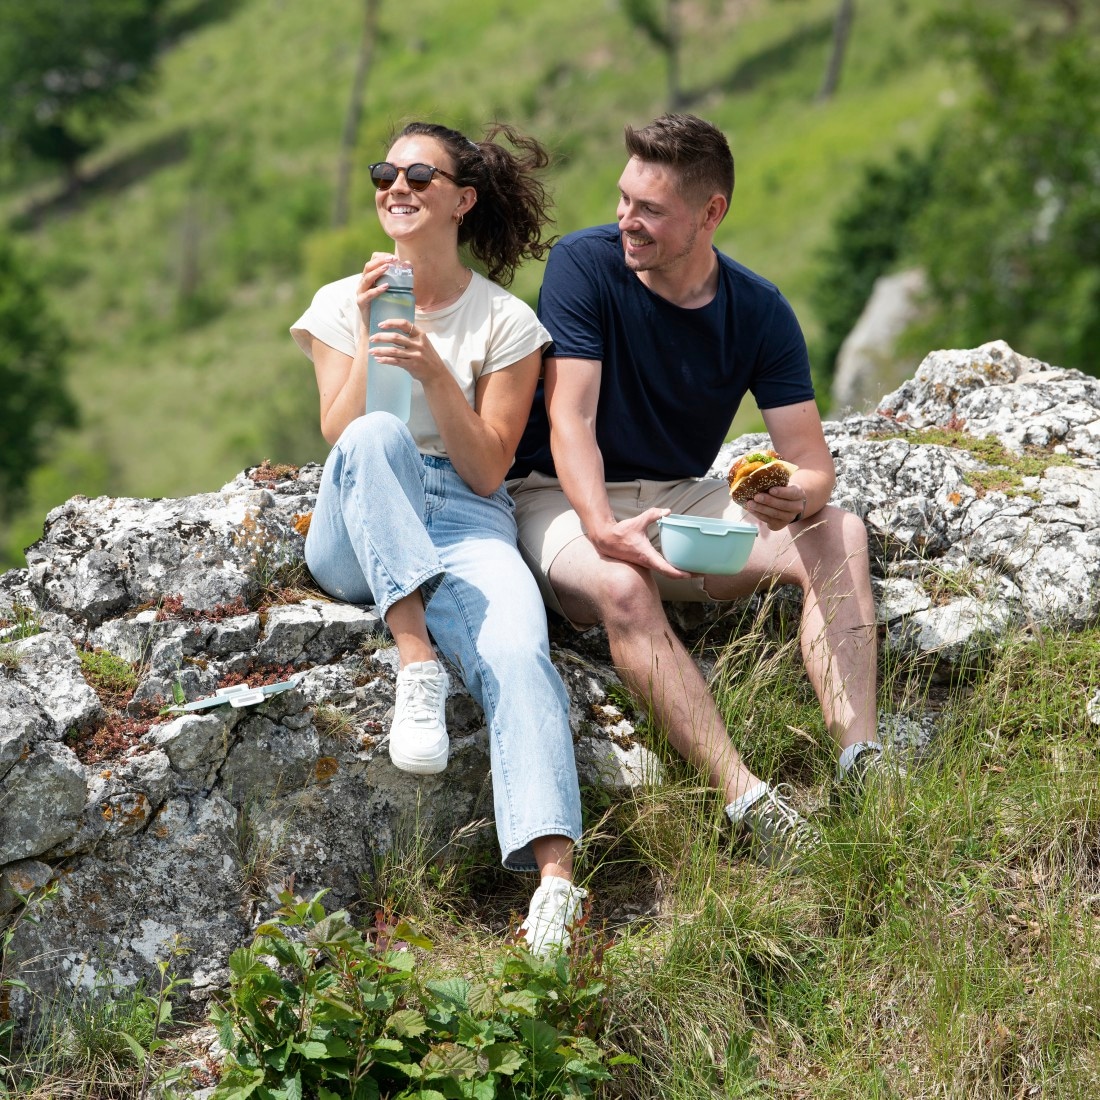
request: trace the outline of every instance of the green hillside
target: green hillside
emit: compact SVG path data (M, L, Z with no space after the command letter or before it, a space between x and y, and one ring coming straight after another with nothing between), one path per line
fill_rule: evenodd
M510 121L545 141L560 157L551 177L560 232L613 217L625 122L643 123L667 107L664 61L612 0L527 4L520 0L382 1L376 59L368 81L353 200L360 221L343 234L329 229L339 141L360 39L363 3L346 0L315 4L244 0L226 15L179 40L163 58L159 80L135 119L119 125L83 169L89 181L77 201L62 201L56 181L8 178L0 192L0 208L49 275L49 298L74 339L69 379L83 416L82 428L59 439L54 460L35 477L30 506L0 542L0 563L18 564L20 548L38 536L45 512L72 494L166 496L216 489L245 466L264 459L299 462L323 457L311 370L286 333L318 284L346 273L379 244L364 165L381 153L394 122L426 116L474 131L491 119ZM824 105L814 101L829 50L836 0L701 0L684 4L683 86L693 97L687 108L718 122L730 136L738 166L737 192L718 245L784 288L812 339L816 325L806 297L832 216L858 182L862 164L885 159L898 144L920 145L957 95L956 78L930 54L920 30L934 0L891 0L859 5L839 93ZM521 272L514 289L533 302L542 272L536 265ZM755 414L747 409L738 420L754 427Z

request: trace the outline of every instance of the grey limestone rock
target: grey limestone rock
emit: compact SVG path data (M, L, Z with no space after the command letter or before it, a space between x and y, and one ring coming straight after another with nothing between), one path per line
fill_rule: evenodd
M35 993L93 984L100 977L127 984L155 977L157 965L183 938L189 951L176 963L202 993L224 981L227 961L286 885L302 893L328 888L334 902L370 901L379 861L411 844L439 851L457 829L475 832L495 856L484 718L454 673L447 705L453 757L444 775L419 779L394 770L385 749L397 656L375 609L337 604L311 589L302 569L303 528L316 496L319 467L295 471L247 470L219 491L178 500L73 499L47 516L43 538L28 551L28 568L0 575L0 911L54 880L57 890L36 924L19 923L10 960ZM825 425L839 476L833 501L858 513L867 523L882 645L946 669L1023 623L1073 629L1100 620L1100 380L1032 361L995 342L978 349L935 352L873 412ZM660 761L643 741L604 647L572 634L555 638L551 653L566 685L581 781L616 789L661 781ZM132 664L140 682L125 709L101 700L83 672L80 654L100 648ZM166 704L208 696L224 683L284 680L294 675L295 687L253 705L159 714ZM919 749L933 733L935 714L883 715L884 736ZM734 454L765 442L758 434L723 446L713 470L723 476ZM690 630L708 622L707 608L673 608L677 629ZM967 441L999 442L1003 461Z

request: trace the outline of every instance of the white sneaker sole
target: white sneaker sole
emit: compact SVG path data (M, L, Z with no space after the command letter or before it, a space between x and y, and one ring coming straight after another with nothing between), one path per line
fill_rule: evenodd
M441 773L446 769L449 753L449 746L445 744L440 751L433 756L407 756L395 751L391 743L389 750L389 755L392 763L398 769L412 774L429 775Z

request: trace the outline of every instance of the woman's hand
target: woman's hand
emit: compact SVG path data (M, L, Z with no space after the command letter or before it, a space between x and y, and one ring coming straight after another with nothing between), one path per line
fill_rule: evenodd
M400 367L423 385L441 373L449 374L446 366L425 334L411 321L394 319L381 322L378 332L370 338L370 353L377 362Z
M370 303L388 288L382 276L386 266L398 258L392 253L374 252L369 260L364 266L356 293L356 302L362 318L364 329L369 328Z

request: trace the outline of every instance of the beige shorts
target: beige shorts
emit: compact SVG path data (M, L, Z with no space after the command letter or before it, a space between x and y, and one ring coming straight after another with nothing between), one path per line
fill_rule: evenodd
M558 554L572 541L586 535L578 514L571 507L557 479L533 471L527 478L508 480L507 488L515 503L520 552L535 576L547 607L565 616L548 580L550 569ZM669 508L673 514L688 514L739 522L755 522L744 510L730 499L725 479L683 479L675 481L639 480L607 484L608 496L616 520L628 519L652 507ZM701 575L679 580L654 574L662 599L675 602L711 602L711 597L705 592ZM650 541L659 550L659 527L654 523L649 530Z

